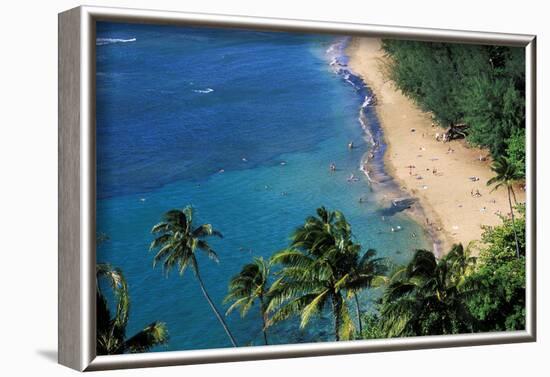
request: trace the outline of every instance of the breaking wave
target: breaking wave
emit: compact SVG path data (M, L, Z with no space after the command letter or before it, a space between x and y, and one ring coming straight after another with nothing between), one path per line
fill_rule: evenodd
M123 39L121 38L97 38L96 41L96 45L98 46L111 44L118 43L124 43L135 42L136 38Z

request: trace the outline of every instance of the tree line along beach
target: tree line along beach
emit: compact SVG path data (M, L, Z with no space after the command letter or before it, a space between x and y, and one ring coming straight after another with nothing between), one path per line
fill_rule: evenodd
M353 71L361 76L376 95L376 111L384 132L385 141L388 147L385 157L386 167L405 191L418 200L422 210L412 211L413 216L441 241L440 252L446 252L452 244L459 243L466 245L481 239L482 226L494 226L501 222L499 216L510 212L506 190L494 190L486 185L494 174L490 168L490 150L467 144L463 139L445 143L436 139L436 135L443 133L444 129L434 124L434 120L431 114L420 109L411 98L406 96L389 77L388 66L388 56L383 49L381 40L374 38L353 38L347 50L350 58L349 65ZM520 189L516 191L518 201L525 202L525 191Z

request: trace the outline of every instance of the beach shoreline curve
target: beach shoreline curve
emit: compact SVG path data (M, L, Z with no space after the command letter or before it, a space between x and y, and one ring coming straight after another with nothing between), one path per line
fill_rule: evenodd
M494 226L501 223L500 215L509 213L505 190L492 191L485 183L494 175L490 169L488 151L470 146L463 140L442 143L434 136L444 130L433 123L431 115L417 107L413 100L403 94L388 77L386 71L388 59L382 48L382 42L380 38L352 37L346 47L349 69L361 78L372 92L374 99L371 104L380 124L386 149L384 155L384 170L390 175L401 190L414 199L414 203L406 212L423 227L427 235L433 242L433 253L440 258L455 244L460 243L466 246L480 240L484 226ZM524 193L520 193L520 200L524 200Z

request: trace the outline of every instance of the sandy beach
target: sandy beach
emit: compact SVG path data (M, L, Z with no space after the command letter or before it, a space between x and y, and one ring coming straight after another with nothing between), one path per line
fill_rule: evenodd
M385 157L385 166L405 192L417 199L410 212L425 228L434 240L434 252L438 255L444 254L453 243L461 243L466 246L472 241L479 240L482 232L481 225L496 225L501 222L497 213L507 214L509 210L508 200L506 190L502 189L490 192L492 188L486 186L486 182L493 176L489 159L480 160L480 156L486 159L488 151L470 147L462 140L445 143L436 140L435 135L444 131L441 127L434 126L430 114L422 111L408 98L398 90L384 72L385 61L380 39L372 38L353 38L347 50L350 69L355 73L361 76L376 96L375 108L383 129L385 142L388 146ZM525 194L517 189L518 201L524 202Z

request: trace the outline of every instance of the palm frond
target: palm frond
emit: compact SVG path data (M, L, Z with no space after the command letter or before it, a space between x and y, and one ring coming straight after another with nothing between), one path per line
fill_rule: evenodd
M173 268L177 267L178 272L182 275L190 264L191 263L195 268L196 264L191 262L196 258L196 251L198 250L204 253L208 258L217 262L219 261L217 254L210 246L205 238L209 236L216 236L221 237L221 233L214 229L211 224L204 224L197 227L193 230L193 207L187 206L183 210L173 209L166 212L163 216L164 221L157 224L152 228L152 234L161 234L153 240L150 245L150 250L158 250L153 259L153 266L162 261L163 263L163 269L166 274Z
M226 314L227 315L228 315L234 310L238 308L241 314L241 317L245 317L245 316L253 302L250 297L242 297L237 299L233 298L235 297L227 296L224 302L227 302L231 301L235 299L235 300L231 306L227 309Z
M165 323L159 322L153 322L142 330L124 342L123 347L124 351L127 352L134 353L145 352L156 346L164 344L168 341L168 332Z
M98 278L104 278L108 280L113 291L114 296L116 300L116 311L114 317L111 317L111 313L108 306L107 300L100 290L98 285L96 304L97 315L96 318L96 352L100 355L119 354L127 352L143 352L148 350L155 345L161 344L167 341L167 336L166 327L163 323L155 322L150 325L130 339L126 340L126 327L128 322L130 302L127 284L122 271L107 264L98 263L96 267Z
M171 227L171 226L169 223L165 222L162 222L158 223L152 227L151 233L155 234L156 233L164 233L170 231Z
M207 256L210 259L217 263L219 263L219 258L217 254L210 246L205 240L198 240L196 245L198 249L204 252Z
M173 209L168 211L163 214L163 222L168 225L164 228L168 231L173 232L185 230L188 226L188 220L186 214L181 210L177 209Z
M130 303L129 300L128 288L127 283L122 272L119 268L115 268L109 264L100 263L96 265L96 274L98 280L102 278L106 279L110 286L116 299L116 310L114 322L117 327L125 327L127 323ZM97 284L98 289L99 291L99 284Z
M307 305L301 310L301 317L300 328L305 328L309 321L312 315L319 313L322 308L326 302L327 296L330 290L326 289L319 294Z
M313 300L319 295L317 294L307 294L290 300L276 310L270 318L268 318L267 325L268 327L274 324L283 320L287 319L292 316L300 315L302 310Z
M275 264L290 265L294 267L301 267L306 268L311 265L314 261L311 257L298 250L294 249L286 249L280 251L276 253L270 258L270 263Z
M167 244L169 244L170 240L172 239L172 235L167 233L165 233L160 236L154 239L151 243L149 249L151 251Z
M212 225L210 224L205 224L201 225L192 231L191 235L192 237L196 237L197 238L211 236L216 236L220 238L224 238L223 237L222 233L214 229Z

